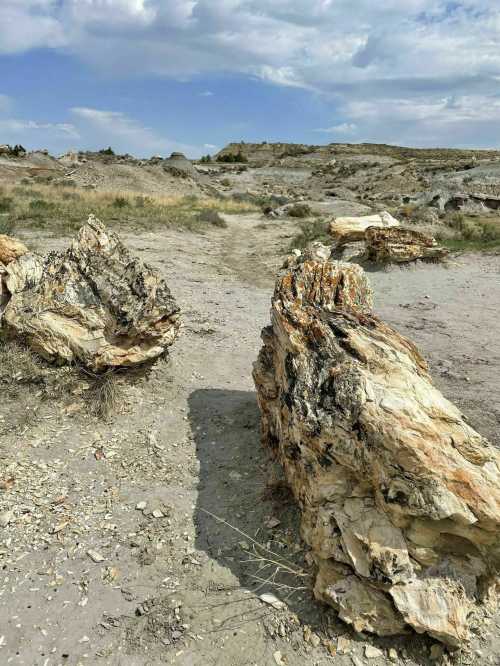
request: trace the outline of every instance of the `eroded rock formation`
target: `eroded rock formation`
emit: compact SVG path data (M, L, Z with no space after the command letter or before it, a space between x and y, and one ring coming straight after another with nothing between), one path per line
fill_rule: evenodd
M333 219L329 225L329 232L337 245L341 245L364 240L366 231L369 227L388 228L399 226L399 221L387 212L383 212L373 215L357 217L338 217Z
M306 260L297 262L279 276L272 301L271 325L262 331L264 345L253 370L262 417L262 440L282 465L302 513L301 533L311 548L318 570L314 595L337 609L341 618L358 630L384 635L400 633L411 626L419 633L425 632L451 646L458 646L468 639L468 614L494 588L500 565L500 453L469 426L460 411L434 387L426 363L413 344L373 315L371 290L362 269L357 265Z
M134 257L125 247L115 233L107 231L103 224L92 215L65 253L51 253L45 258L28 253L6 266L3 280L8 302L4 305L3 322L9 332L24 339L35 351L48 360L60 362L77 362L95 371L114 366L132 366L157 357L175 340L180 326L179 311L167 285L156 270Z
M444 248L439 246L434 238L413 230L405 228L391 228L385 229L370 227L365 231L365 250L364 259L376 263L406 263L418 260L429 261L440 261L448 255L448 251Z

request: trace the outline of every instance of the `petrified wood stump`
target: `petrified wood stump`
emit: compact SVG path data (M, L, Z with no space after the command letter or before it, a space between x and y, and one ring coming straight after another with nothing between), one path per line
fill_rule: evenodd
M255 364L254 375L262 417L262 440L282 465L289 484L301 508L303 538L311 548L318 570L314 595L337 609L341 618L356 629L388 636L412 627L418 632L425 632L454 647L468 639L468 615L492 590L500 567L500 453L468 425L461 412L434 387L425 361L413 344L372 314L371 290L360 266L335 262L304 261L280 274L272 301L270 326L262 330L264 345Z

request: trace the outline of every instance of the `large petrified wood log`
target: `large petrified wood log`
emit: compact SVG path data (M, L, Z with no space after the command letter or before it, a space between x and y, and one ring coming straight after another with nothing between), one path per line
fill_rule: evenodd
M99 371L108 367L136 365L157 357L175 340L180 326L179 310L165 282L156 270L131 255L115 233L108 232L100 221L91 216L69 249L63 253L51 253L44 259L28 252L5 267L4 283L9 299L4 309L3 322L9 332L24 339L32 348L46 359L61 362L78 362L94 371Z
M425 632L454 647L468 639L468 614L494 587L500 564L500 453L468 425L460 412L433 385L425 362L414 345L371 313L371 292L365 275L358 265L331 262L306 261L297 263L279 276L272 301L271 325L263 330L263 346L253 370L262 417L262 440L284 467L285 474L302 512L301 530L318 566L315 595L338 610L340 617L358 630L387 635L398 633L411 626L419 633Z
M440 261L448 255L448 251L444 248L439 246L434 238L414 230L403 228L389 228L385 229L370 227L365 231L365 250L364 259L378 264L397 263L406 263L418 260L429 261Z
M333 219L329 224L328 230L338 247L350 243L364 240L366 230L371 227L382 228L394 228L399 226L400 222L389 213L383 210L383 212L368 216L352 217L338 217Z

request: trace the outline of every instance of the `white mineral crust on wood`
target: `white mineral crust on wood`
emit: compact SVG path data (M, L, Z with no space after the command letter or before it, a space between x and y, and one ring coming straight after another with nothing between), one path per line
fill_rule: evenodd
M311 548L318 569L315 596L338 609L340 617L358 630L385 635L399 633L411 627L456 647L468 639L468 614L491 591L497 581L500 562L500 453L468 425L461 412L434 387L426 363L414 345L372 314L372 296L366 276L358 265L308 260L296 263L278 277L271 310L271 325L263 330L264 345L253 370L262 417L262 439L280 462L302 512L302 535Z

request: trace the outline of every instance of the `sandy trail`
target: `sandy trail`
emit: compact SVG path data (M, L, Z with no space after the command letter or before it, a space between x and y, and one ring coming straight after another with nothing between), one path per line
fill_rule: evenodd
M32 666L81 665L155 666L160 664L241 666L276 664L274 654L279 650L288 664L352 665L352 655L363 661L364 646L396 647L405 664L430 664L428 639L416 637L384 640L359 637L312 601L310 591L296 590L288 600L289 611L277 611L263 604L255 595L257 568L246 563L250 535L302 566L304 554L297 531L296 512L289 498L268 493L273 471L259 444L259 419L250 372L260 344L260 328L267 323L274 273L292 232L281 220L262 229L257 217L228 217L228 228L200 236L171 231L122 235L126 243L143 258L162 270L184 312L184 330L167 363L159 362L147 373L122 381L123 409L106 422L80 411L64 409L79 400L69 395L64 405L41 402L31 394L0 402L0 453L3 475L16 478L12 489L0 493L0 511L13 510L16 518L0 535L0 663ZM421 347L443 392L466 412L474 426L499 446L500 402L500 256L468 256L460 257L447 269L435 266L371 273L378 313ZM486 625L472 647L483 651L456 663L494 664L499 649L497 616ZM303 641L304 623L325 637L349 636L351 652L331 658L326 650ZM68 241L32 236L24 240L44 250L60 247ZM26 425L26 409L37 407L36 416ZM303 580L286 578L286 584L301 588ZM230 523L238 532L211 517L207 511ZM270 516L280 520L279 526L269 527ZM99 554L97 563L88 553L89 549Z

